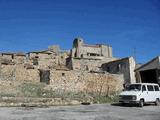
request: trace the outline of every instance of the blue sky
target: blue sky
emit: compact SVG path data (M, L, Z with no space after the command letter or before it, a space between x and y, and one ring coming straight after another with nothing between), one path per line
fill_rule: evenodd
M136 54L137 62L144 63L156 56L160 55L160 0L0 0L0 52L6 52L15 51L13 52L22 51L27 52L37 50L41 50L45 49L50 45L54 44L58 44L63 49L68 49L72 48L72 42L75 37L82 37L86 43L93 44L99 43L106 44L110 44L113 48L113 53L115 57L120 57L120 58L134 55L134 48L136 48Z

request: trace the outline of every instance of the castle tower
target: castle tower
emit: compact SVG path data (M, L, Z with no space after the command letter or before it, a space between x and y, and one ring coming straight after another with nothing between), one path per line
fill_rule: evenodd
M75 38L73 42L73 48L75 48L76 49L75 54L74 56L80 58L81 56L81 50L84 43L84 40L81 38Z

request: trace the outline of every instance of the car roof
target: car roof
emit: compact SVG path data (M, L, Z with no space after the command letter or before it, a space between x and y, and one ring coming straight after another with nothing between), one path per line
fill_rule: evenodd
M136 84L147 85L159 85L155 83L134 83L132 84Z

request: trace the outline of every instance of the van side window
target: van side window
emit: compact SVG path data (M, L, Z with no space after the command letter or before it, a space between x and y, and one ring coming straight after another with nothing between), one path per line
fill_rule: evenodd
M149 91L154 91L153 86L151 85L147 85L148 92Z
M159 91L159 87L158 86L154 86L155 91Z
M142 91L146 91L146 88L144 84L142 87Z

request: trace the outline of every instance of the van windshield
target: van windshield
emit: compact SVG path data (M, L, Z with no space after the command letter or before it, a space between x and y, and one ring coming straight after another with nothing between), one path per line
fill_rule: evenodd
M128 85L130 86L126 87L126 91L140 91L141 89L141 85L139 84L131 84L133 85Z

